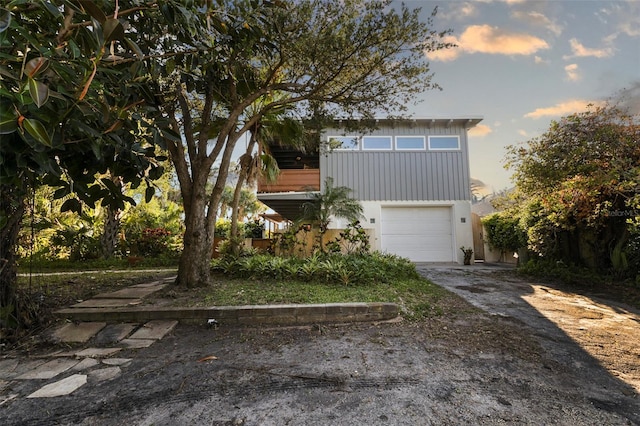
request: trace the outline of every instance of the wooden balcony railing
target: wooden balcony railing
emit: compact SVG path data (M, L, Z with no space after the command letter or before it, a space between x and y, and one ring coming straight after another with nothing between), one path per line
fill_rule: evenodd
M258 183L258 192L260 193L295 192L303 192L309 190L320 191L320 169L285 169L280 171L280 174L276 182L270 183L266 183L264 179L261 178Z

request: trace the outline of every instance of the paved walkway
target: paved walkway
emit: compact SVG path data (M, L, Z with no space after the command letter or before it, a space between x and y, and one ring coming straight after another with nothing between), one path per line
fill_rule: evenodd
M40 356L23 358L11 357L0 359L0 405L20 396L28 398L47 398L68 395L89 382L99 382L112 379L120 375L123 369L131 362L132 358L119 356L123 350L148 347L168 334L177 324L178 320L152 320L139 323L123 323L109 324L100 321L78 322L68 321L47 333L47 338L53 343L66 348ZM119 307L140 304L143 298L167 285L172 279L166 279L162 281L136 285L115 292L99 295L92 299L73 305L78 309L87 306ZM33 388L33 382L40 384L35 391L21 392Z

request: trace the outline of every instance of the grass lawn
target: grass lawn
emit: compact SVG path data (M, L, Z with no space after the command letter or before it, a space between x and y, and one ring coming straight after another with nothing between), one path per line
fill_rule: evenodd
M353 284L323 283L315 281L237 278L229 278L220 273L214 273L211 285L203 288L185 289L171 285L146 299L147 304L160 303L171 306L214 306L280 304L306 304L352 302L394 302L403 306L405 318L414 319L443 314L438 302L452 294L422 278L404 278L388 283ZM132 269L124 271L105 270L84 272L76 271L36 274L30 276L20 275L18 279L19 293L26 306L42 315L48 315L55 310L90 298L98 294L113 291L136 284L175 275L175 270L158 268L140 270Z
M345 285L336 283L332 284L297 280L277 280L227 279L224 275L216 274L210 287L191 289L182 289L170 286L152 297L159 299L170 299L171 306L219 306L242 305L283 304L308 304L354 302L392 302L400 304L405 310L405 316L414 319L441 314L442 310L438 305L439 300L451 293L423 278L410 278L400 279L391 283L378 283L361 285L355 284Z

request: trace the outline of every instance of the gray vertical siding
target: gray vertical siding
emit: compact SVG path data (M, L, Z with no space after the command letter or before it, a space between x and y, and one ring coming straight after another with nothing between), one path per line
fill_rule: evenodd
M398 127L378 130L366 134L375 135L409 136L414 135L460 135L460 151L382 151L337 151L321 154L320 165L322 180L329 176L334 177L334 184L351 188L355 197L361 200L390 201L403 200L409 201L426 200L470 200L470 181L467 138L465 128L459 125L443 126L424 126L412 125L405 127ZM325 141L327 135L339 135L344 133L336 130L328 130L325 135Z

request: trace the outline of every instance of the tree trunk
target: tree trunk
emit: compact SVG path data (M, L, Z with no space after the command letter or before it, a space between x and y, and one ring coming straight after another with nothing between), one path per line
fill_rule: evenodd
M240 245L242 241L239 234L238 228L238 224L240 209L240 200L242 191L242 187L246 181L251 171L251 167L253 162L252 153L257 140L255 132L253 132L245 153L240 159L240 171L233 196L232 205L232 211L230 237L232 252L237 256L240 252Z
M215 214L212 220L214 224L211 224L206 214L207 210L207 199L205 187L206 176L198 176L201 182L195 180L192 189L190 202L185 204L185 223L184 246L180 259L176 284L188 288L209 286L210 281L210 270L215 227Z
M16 313L5 309L13 304L15 310L15 302L17 275L17 271L15 251L17 244L20 225L25 211L24 200L24 195L22 191L12 186L4 185L0 185L0 218L5 219L0 227L0 323L10 315L12 316Z
M100 238L102 256L106 259L111 258L115 253L119 240L119 234L121 222L120 222L122 213L119 209L115 209L111 207L107 207L105 211L105 218L103 232Z
M241 239L240 239L238 222L239 214L239 204L241 191L246 177L246 171L241 169L235 189L232 204L231 230L230 231L230 241L233 254L237 256L240 252L240 247Z

